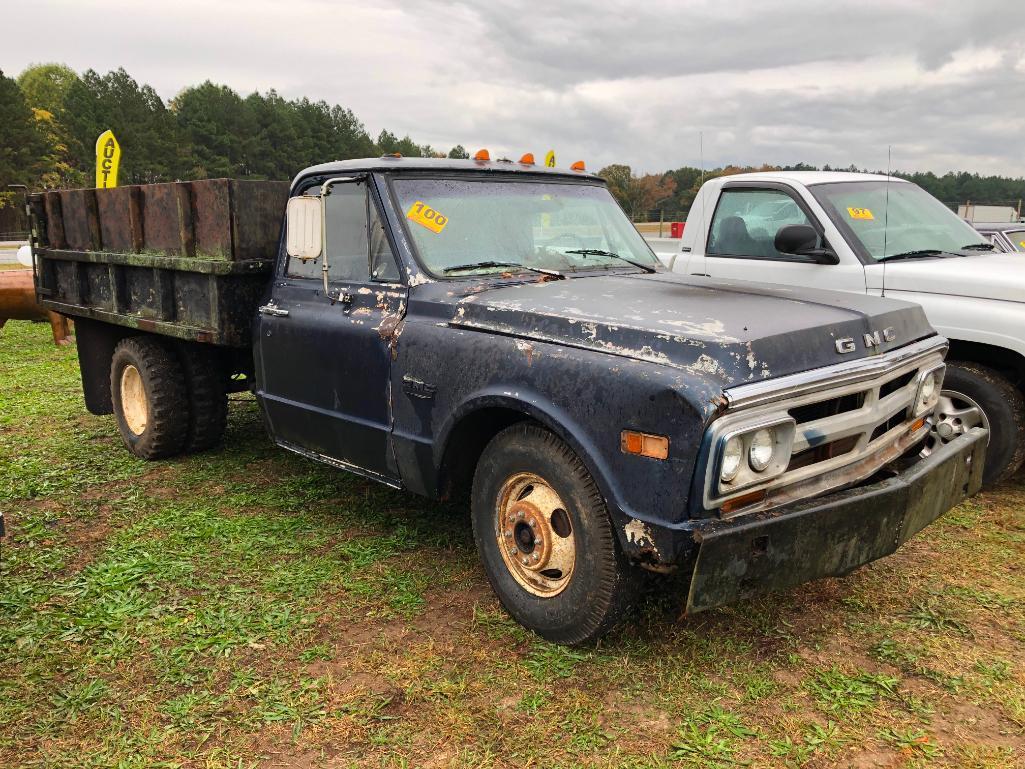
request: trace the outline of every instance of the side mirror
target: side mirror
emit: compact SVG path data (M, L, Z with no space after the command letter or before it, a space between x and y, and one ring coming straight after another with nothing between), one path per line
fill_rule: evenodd
M323 218L323 198L303 195L290 198L286 210L286 251L288 255L305 261L319 258L323 252Z
M805 224L795 224L782 227L777 231L774 240L774 248L781 253L812 257L817 262L823 264L839 264L839 257L830 249L817 247L818 239L818 233L812 226Z

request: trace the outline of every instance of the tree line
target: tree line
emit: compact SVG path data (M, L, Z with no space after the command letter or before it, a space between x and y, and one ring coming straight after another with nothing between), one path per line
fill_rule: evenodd
M469 157L463 147L456 146L445 152L384 129L373 138L351 109L305 98L285 99L274 90L242 96L229 87L208 81L184 89L166 104L151 86L139 83L122 68L102 75L92 70L79 74L63 64L31 65L14 80L0 71L0 195L11 184L22 184L34 189L93 185L96 137L111 128L124 149L118 183L125 184L220 177L290 179L299 169L328 160L364 157L398 152L405 156Z
M351 109L305 98L286 99L273 90L243 96L227 86L208 81L186 88L166 103L149 84L140 84L122 68L102 75L90 69L81 74L62 64L31 65L14 80L0 71L0 209L17 199L7 186L18 183L32 189L92 186L96 137L111 128L124 148L119 179L122 184L219 177L289 179L301 168L328 160L365 157L397 152L405 156L467 158L469 153L459 144L446 152L384 130L374 138ZM655 174L635 175L628 165L612 164L598 171L626 211L633 219L684 219L703 180L721 175L760 170L859 170L798 165L728 166L705 170L687 166ZM930 172L894 172L918 184L948 205L969 201L980 204L1018 205L1025 196L1025 179L954 172L938 176Z

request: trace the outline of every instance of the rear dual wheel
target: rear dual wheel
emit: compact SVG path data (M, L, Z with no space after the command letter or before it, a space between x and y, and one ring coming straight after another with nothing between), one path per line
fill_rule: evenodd
M472 516L474 536L489 582L506 610L520 623L550 641L569 644L593 643L618 623L633 603L641 580L638 570L627 562L619 548L603 497L582 462L562 440L536 424L513 425L497 435L486 447L476 469L472 492Z
M111 393L117 425L126 448L138 457L149 460L163 459L184 452L200 451L217 443L224 432L227 402L224 377L215 351L184 345L177 348L157 337L133 336L124 339L116 346L111 365Z

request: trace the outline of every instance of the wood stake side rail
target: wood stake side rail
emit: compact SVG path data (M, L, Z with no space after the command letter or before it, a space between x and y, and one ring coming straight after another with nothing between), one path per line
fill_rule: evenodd
M288 197L288 182L213 179L98 189L58 190L29 196L37 298L42 305L55 312L182 339L232 347L250 347L253 318L276 259L283 210Z
M229 261L186 257L37 248L35 252L37 275L37 299L42 306L61 314L88 318L187 340L245 348L251 341L251 318L274 265L272 260Z

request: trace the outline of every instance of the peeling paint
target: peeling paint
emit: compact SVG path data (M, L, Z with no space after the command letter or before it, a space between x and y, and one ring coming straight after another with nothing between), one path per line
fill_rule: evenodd
M631 519L624 527L624 532L629 543L637 545L639 547L649 549L657 556L658 551L655 545L654 540L646 524L638 519Z

